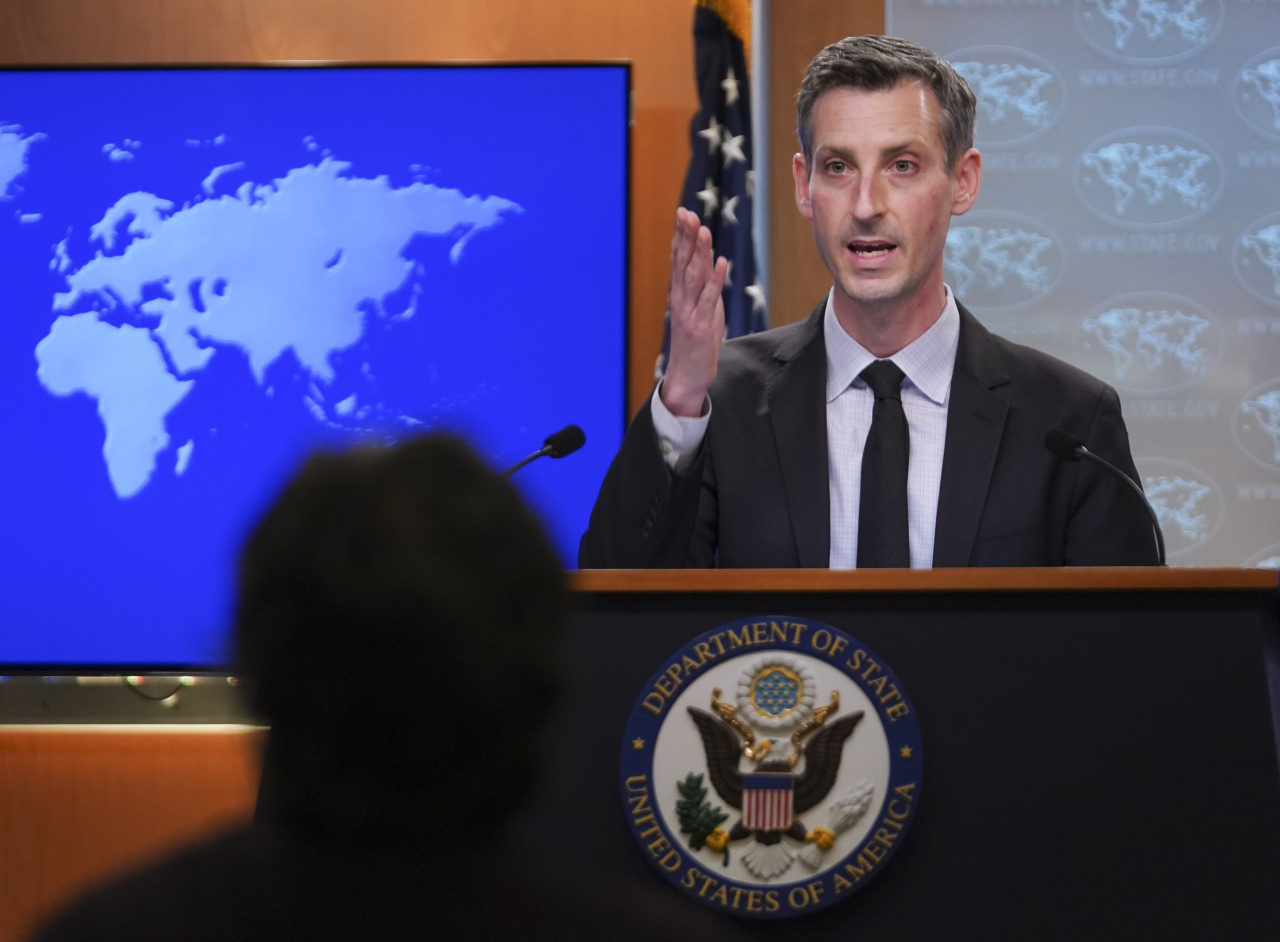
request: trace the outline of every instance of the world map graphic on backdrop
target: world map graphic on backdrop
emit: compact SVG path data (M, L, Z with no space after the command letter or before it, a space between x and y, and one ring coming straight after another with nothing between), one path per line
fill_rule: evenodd
M1120 61L1146 63L1171 63L1185 60L1200 51L1216 37L1225 19L1225 0L1077 0L1075 12L1081 35L1096 51Z
M953 66L972 88L977 99L977 106L983 117L983 139L978 144L992 143L1009 144L1032 140L1045 132L1060 118L1066 103L1065 83L1048 62L1023 50L1004 46L979 46L956 51L951 60Z
M188 394L220 344L241 350L265 396L275 392L265 381L266 368L291 349L308 380L304 403L318 421L356 429L360 422L422 424L382 402L351 393L334 402L326 393L334 378L332 355L359 342L367 329L380 329L389 316L374 300L391 294L410 276L414 264L399 253L413 235L462 233L449 248L450 261L457 263L469 239L521 208L513 202L492 196L483 199L421 183L394 189L384 177L368 179L349 176L349 165L326 156L266 185L244 181L233 195L214 196L217 183L243 166L234 164L212 167L200 194L182 208L147 191L124 194L89 230L100 252L76 269L61 242L51 264L67 276L68 290L52 299L55 313L87 302L111 312L121 305L137 311L141 325L109 323L96 310L58 316L35 350L40 382L55 396L83 392L94 398L105 429L104 459L116 495L128 499L146 486L155 470L157 456L171 444L164 418ZM173 473L182 475L192 460L193 440L177 446ZM161 286L159 296L145 297L147 286ZM268 268L256 262L267 253L274 259ZM393 317L413 317L413 304Z

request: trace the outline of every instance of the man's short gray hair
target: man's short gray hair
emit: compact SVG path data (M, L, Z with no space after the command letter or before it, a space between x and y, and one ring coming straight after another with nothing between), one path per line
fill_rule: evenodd
M811 61L797 94L797 131L808 171L812 170L812 147L811 124L813 108L821 94L836 88L850 88L869 91L890 90L905 82L919 81L932 90L941 112L940 132L946 155L948 173L952 171L961 155L972 146L976 111L976 99L970 87L947 62L921 46L899 38L883 36L857 36L843 39L824 48Z

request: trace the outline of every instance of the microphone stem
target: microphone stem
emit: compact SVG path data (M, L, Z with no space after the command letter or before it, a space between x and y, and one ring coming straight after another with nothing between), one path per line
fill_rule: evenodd
M1089 459L1112 471L1128 484L1137 494L1151 519L1158 554L1159 566L1167 566L1165 545L1158 518L1140 486L1119 468L1080 445L1076 448L1078 455Z
M500 477L504 478L508 477L533 461L550 453L550 446L544 446L544 448L528 456L501 473Z

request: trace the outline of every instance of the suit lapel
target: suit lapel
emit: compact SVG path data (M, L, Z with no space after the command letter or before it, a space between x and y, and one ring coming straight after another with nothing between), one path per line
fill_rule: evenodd
M804 329L793 334L773 353L779 367L766 379L766 394L800 566L804 568L824 568L829 565L830 543L830 503L825 396L827 365L822 330L825 299L807 319Z
M991 390L1008 382L1003 360L988 331L960 304L961 329L950 395L942 474L936 520L933 564L935 568L968 566L987 496L1008 410L1008 403Z

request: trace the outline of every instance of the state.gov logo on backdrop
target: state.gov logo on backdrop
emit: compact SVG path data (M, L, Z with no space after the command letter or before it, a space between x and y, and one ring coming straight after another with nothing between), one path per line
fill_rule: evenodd
M723 624L694 639L660 666L638 694L622 742L620 777L625 814L641 851L666 878L698 902L733 915L772 919L798 917L852 897L884 869L904 838L921 797L922 753L916 715L901 684L881 658L854 638L824 623L790 617L764 616Z

